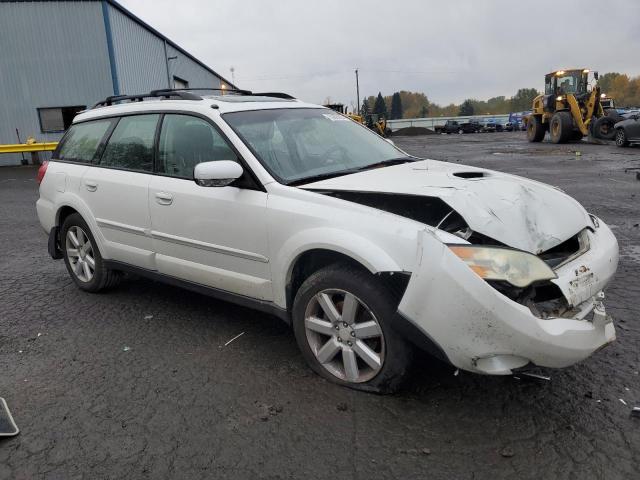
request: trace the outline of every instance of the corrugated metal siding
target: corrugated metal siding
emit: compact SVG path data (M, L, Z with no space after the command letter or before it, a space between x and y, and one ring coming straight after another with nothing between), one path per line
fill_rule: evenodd
M166 44L166 57L165 54L165 41L146 29L113 6L109 5L108 11L111 26L118 79L121 94L129 94L142 93L155 89L173 87L173 75L189 82L189 87L209 87L216 88L220 86L219 78L186 56L169 44ZM166 58L173 56L178 57L167 62ZM169 76L166 70L168 62Z
M164 49L164 41L138 24L115 8L110 5L108 9L112 32L116 66L120 90L120 94L133 94L144 93L154 89L164 88L168 87Z
M30 134L39 140L56 141L62 136L56 133L43 134L40 130L37 108L62 106L89 105L113 93L103 19L100 2L29 2L7 3L1 2L0 10L0 143L17 143L15 128L19 129L23 142ZM0 165L19 162L20 155L0 155Z
M220 88L220 78L205 69L170 45L167 45L167 57L177 56L177 58L169 61L169 69L171 77L176 76L189 82L189 87L194 88Z

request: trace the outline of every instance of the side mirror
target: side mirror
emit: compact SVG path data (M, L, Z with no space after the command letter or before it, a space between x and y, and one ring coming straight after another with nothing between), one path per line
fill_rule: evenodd
M598 72L596 71L594 71L593 74L595 80L598 80L599 76Z
M197 164L194 169L194 180L199 186L206 187L222 187L227 186L240 177L243 173L243 169L237 162L229 160L222 160L218 161L210 161Z

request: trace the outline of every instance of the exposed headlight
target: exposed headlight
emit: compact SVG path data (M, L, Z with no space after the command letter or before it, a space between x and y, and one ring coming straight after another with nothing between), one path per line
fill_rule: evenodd
M564 96L560 95L562 96L557 96L556 100L558 101L562 101L564 100Z
M462 245L448 245L451 251L464 261L475 273L485 280L498 280L505 281L517 287L523 288L537 281L553 279L558 277L548 265L538 257L529 253L505 248Z

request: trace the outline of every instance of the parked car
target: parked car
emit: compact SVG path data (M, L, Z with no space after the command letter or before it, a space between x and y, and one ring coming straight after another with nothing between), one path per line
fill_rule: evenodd
M483 123L482 132L494 132L498 131L498 125L495 119L488 119Z
M640 143L640 114L636 113L619 122L614 125L616 146L625 147L634 144Z
M506 122L503 128L503 129L510 132L516 130L517 130L518 125L511 122Z
M224 96L165 90L138 96L110 98L76 117L48 163L39 168L38 218L48 236L49 254L63 259L71 279L80 290L98 292L115 286L126 271L275 314L290 324L304 358L316 373L341 385L368 391L390 391L397 387L408 370L414 345L455 366L479 374L506 375L531 366L565 367L585 359L615 339L615 328L603 305L603 291L618 268L618 243L608 226L559 189L535 181L486 169L413 157L349 118L320 106L304 103L282 94L258 94L227 90Z
M445 133L447 134L456 133L460 134L465 133L476 133L478 130L478 125L472 122L460 122L453 120L447 120L444 125L438 125L433 128L436 133Z

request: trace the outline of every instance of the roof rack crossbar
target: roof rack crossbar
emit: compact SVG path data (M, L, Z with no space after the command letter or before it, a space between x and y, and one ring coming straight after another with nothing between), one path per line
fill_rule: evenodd
M263 92L259 93L258 92L250 94L253 96L262 96L278 98L285 99L294 99L296 98L291 95L286 93L280 92Z

